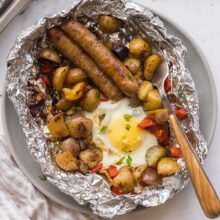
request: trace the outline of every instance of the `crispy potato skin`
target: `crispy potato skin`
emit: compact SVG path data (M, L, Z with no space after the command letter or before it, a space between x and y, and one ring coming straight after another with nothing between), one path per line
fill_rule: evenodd
M83 48L92 58L104 73L112 79L127 96L132 96L136 94L138 89L138 85L135 79L130 79L129 76L131 73L120 60L115 57L112 53L102 42L98 40L96 36L92 33L80 23L74 20L70 20L69 22L65 23L62 27L63 31L73 40Z
M86 73L88 77L101 91L111 99L117 101L121 99L122 98L122 94L118 87L101 71L90 57L75 43L68 37L65 34L60 28L56 27L50 29L47 34L49 40L57 50L58 50L66 57L72 62Z

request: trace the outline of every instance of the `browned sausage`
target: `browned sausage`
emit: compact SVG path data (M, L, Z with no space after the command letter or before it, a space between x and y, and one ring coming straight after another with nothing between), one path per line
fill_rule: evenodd
M116 101L121 99L122 98L122 94L118 87L101 71L90 57L75 43L68 37L67 37L61 29L57 27L54 27L48 31L48 38L55 48L57 49L66 57L77 66L83 70L97 87L106 95L111 99L115 100Z
M80 23L74 20L70 20L69 22L65 23L62 27L63 31L73 40L85 50L91 57L105 74L109 76L119 87L126 95L131 96L137 93L138 85L136 81L132 76L131 72L127 69L121 61L115 57L109 49L92 33Z

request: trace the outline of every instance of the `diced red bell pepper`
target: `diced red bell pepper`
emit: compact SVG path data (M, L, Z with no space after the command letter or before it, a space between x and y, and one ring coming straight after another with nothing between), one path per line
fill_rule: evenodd
M157 124L153 126L148 128L148 132L149 131L154 135L157 137L159 143L163 146L169 145L170 140L170 136L169 127L168 125L159 125Z
M171 89L171 80L167 79L166 78L164 85L165 92L169 92Z
M173 157L177 158L181 158L183 156L182 153L181 149L176 147L177 146L174 145L170 146L170 150L169 148L170 152L170 155Z
M178 108L180 109L176 109L175 113L178 119L182 120L186 118L187 118L187 111L183 108Z
M101 101L103 102L107 102L109 99L107 96L102 93L101 94Z
M123 192L121 188L116 186L111 186L111 191L116 194L119 195L123 195Z
M116 167L112 165L110 166L109 167L107 170L109 174L110 177L114 177L118 175L118 172L117 167Z
M49 74L51 71L51 66L47 63L43 64L40 68L40 72L44 74Z
M95 167L92 169L93 174L94 173L98 173L102 167L102 163L99 164Z
M157 124L155 122L151 117L145 117L138 125L138 127L142 128L142 129L151 127Z

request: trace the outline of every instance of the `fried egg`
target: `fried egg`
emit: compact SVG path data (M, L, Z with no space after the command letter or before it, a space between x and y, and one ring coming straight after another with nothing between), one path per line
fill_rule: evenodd
M102 163L104 168L114 165L119 167L127 165L134 166L142 165L146 163L145 158L146 153L149 148L158 144L156 137L147 131L138 127L138 125L146 116L146 114L141 106L136 108L129 105L129 98L125 98L117 102L107 101L109 102L101 102L99 106L96 109L96 110L90 113L86 112L85 116L93 121L93 140L97 146L102 150L103 154L103 158Z

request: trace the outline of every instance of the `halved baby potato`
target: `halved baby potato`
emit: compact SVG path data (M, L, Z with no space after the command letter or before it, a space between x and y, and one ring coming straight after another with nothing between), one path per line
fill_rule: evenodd
M82 161L91 169L95 167L95 166L101 162L103 157L102 152L101 150L97 148L92 148L94 149L89 149L82 151L81 151L79 156Z
M164 147L157 145L158 146L154 146L150 148L149 148L146 154L146 159L147 165L154 168L158 166L157 165L160 159L166 156L167 155L167 151Z
M147 167L147 164L144 164L137 167L134 167L132 170L133 178L134 176L135 183L138 183L142 177Z
M148 186L162 184L162 177L158 174L156 169L150 167L146 167L148 168L146 169L141 180L141 185L144 186Z
M128 167L123 167L119 169L118 174L115 178L114 176L113 183L112 181L113 186L116 186L120 188L124 193L128 193L132 191L133 191L135 183L134 178L132 174L131 169Z
M157 89L156 89L149 91L149 92L146 99L145 98L144 104L143 106L144 110L149 111L159 109L163 108L162 107L162 99Z
M130 58L126 58L124 61L124 65L134 74L136 74L140 68L141 64L141 61L139 59L128 57Z
M69 66L62 66L64 67L60 67L55 70L53 80L53 85L54 89L58 91L59 92L61 92L63 88L64 82L66 78L66 76L69 70Z
M150 91L154 90L152 83L148 81L143 81L140 85L139 89L138 90L138 98L141 100L145 100L147 97Z
M167 158L162 158L158 164L157 171L158 169L158 174L163 176L167 176L175 174L178 170L180 170L181 167L180 164L178 164L176 160L172 159L173 158L165 157Z
M73 68L72 70L71 68L67 74L65 82L68 84L74 84L82 81L86 79L87 77L86 73L82 70L78 68Z
M66 125L63 114L61 113L58 114L54 116L50 119L48 124L47 126L49 130L53 137L65 137L69 135L69 132Z
M67 171L74 171L78 170L79 166L78 168L78 162L77 160L70 151L66 151L56 156L56 162L57 164L62 170Z
M56 104L56 108L57 110L66 111L70 109L73 105L73 102L71 101L69 101L64 98L60 99Z
M82 96L84 91L85 85L85 83L83 82L79 82L81 83L78 83L71 88L66 88L62 89L62 93L66 100L70 101L74 101L80 99Z
M152 80L154 73L157 68L160 64L162 59L161 58L159 55L155 54L156 55L152 55L148 57L145 61L144 66L144 71L145 79L148 80Z
M122 23L119 19L116 18L109 15L101 15L98 20L98 23L100 30L106 33L113 33L117 31L120 27Z
M39 57L45 59L46 59L53 62L57 63L61 63L61 59L59 55L54 50L50 48L44 48L46 49L42 49L39 54Z
M93 124L92 120L84 117L78 117L71 120L72 121L67 122L67 126L71 136L77 138L84 138L88 137L92 135L92 128Z

